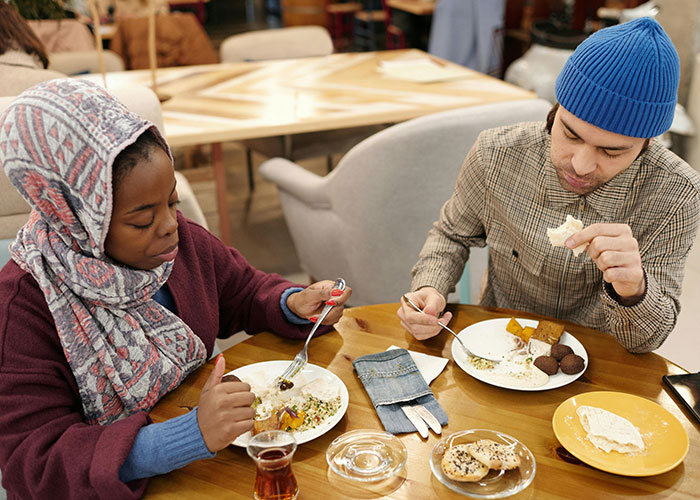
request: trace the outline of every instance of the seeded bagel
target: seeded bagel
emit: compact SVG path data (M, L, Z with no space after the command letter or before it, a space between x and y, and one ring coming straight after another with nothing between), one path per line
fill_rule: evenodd
M489 468L494 469L507 470L517 468L520 464L520 457L515 453L511 447L485 439L484 439L465 445L469 453L480 462Z
M460 444L448 448L442 458L441 464L444 472L447 477L453 480L463 482L470 482L477 481L483 478L489 471L488 467L471 456L467 449L468 445Z

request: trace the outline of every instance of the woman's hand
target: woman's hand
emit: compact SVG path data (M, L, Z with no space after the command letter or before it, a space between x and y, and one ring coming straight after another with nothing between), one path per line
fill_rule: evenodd
M401 325L418 340L425 340L436 335L442 330L438 323L439 314L444 310L446 303L445 298L435 288L427 286L405 295L409 298L419 307L423 310L423 313L417 312L408 304L402 298L400 307L396 313L401 321ZM452 318L452 313L447 312L441 317L443 324L447 324Z
M255 398L248 384L243 382L220 382L225 372L225 359L221 353L216 360L214 369L208 379L201 393L197 417L198 424L205 443L209 451L213 453L224 448L230 444L240 435L253 428L253 419L255 415L255 411L251 406Z
M343 313L343 306L352 293L352 289L347 285L343 291L333 288L334 282L329 280L325 280L314 283L302 291L291 294L287 299L287 305L292 312L300 317L315 321L325 305L331 305L336 306L328 314L323 322L326 325L331 325L336 323L341 317Z

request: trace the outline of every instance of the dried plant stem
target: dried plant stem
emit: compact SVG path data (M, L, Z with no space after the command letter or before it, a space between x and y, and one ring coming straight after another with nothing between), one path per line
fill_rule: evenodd
M106 71L104 60L103 45L102 36L100 26L101 26L98 12L95 0L88 0L90 12L93 19L96 42L96 46L98 57L98 61L105 88L107 88Z

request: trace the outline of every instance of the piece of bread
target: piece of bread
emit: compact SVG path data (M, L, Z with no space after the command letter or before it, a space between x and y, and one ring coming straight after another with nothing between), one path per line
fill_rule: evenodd
M553 247L554 246L564 247L567 239L578 232L583 229L583 222L577 219L567 214L565 223L556 228L547 228L547 234ZM572 249L575 256L577 256L587 248L587 244L584 244Z
M608 453L614 451L625 454L633 454L641 452L646 448L640 431L628 420L616 414L600 408L584 405L577 408L576 412L584 429L587 433L587 437L595 446Z
M278 409L272 412L273 413L265 418L255 418L254 423L254 427L252 433L254 435L265 431L272 430L281 430L281 410Z
M506 470L517 468L520 464L520 458L511 447L487 439L484 439L465 445L470 455L489 468L493 469Z
M488 474L489 468L485 465L477 460L469 453L465 444L460 444L448 448L442 458L441 464L443 471L447 477L453 480L463 482L469 482L478 481Z
M554 322L546 320L541 320L535 330L529 338L532 339L540 340L551 345L558 343L560 338L564 331L564 325Z

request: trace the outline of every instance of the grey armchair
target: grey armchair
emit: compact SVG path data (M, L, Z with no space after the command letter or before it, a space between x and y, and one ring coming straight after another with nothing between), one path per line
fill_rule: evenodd
M311 276L342 276L353 289L352 305L394 302L410 289L411 271L433 222L438 218L440 208L452 193L458 173L468 151L482 130L512 123L544 120L551 104L539 98L458 109L421 117L386 129L363 141L348 152L330 175L320 177L283 158L268 159L260 168L261 175L278 186L283 211L303 270ZM486 253L479 253L483 268Z

